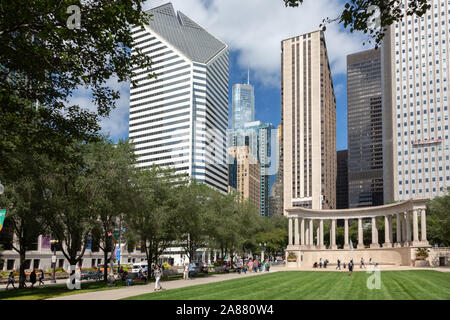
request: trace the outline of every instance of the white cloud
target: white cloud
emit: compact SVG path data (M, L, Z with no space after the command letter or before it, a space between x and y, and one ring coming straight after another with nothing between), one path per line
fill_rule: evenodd
M120 138L128 136L129 88L129 84L126 82L118 82L117 78L112 78L105 84L109 87L120 92L120 99L116 101L116 108L112 110L109 117L102 118L100 123L103 133L108 134L113 138ZM96 107L92 101L92 98L90 90L84 88L80 88L75 92L73 96L69 101L70 105L78 105L83 108L87 108L91 111L96 111Z
M317 30L323 19L329 17L336 18L343 9L343 1L335 0L308 0L301 6L297 8L286 8L283 0L172 0L175 10L180 10L220 39L229 45L230 49L238 52L238 63L240 68L247 68L248 64L252 68L253 78L267 85L280 86L280 52L281 40L297 35ZM332 72L337 74L346 72L346 55L362 49L363 36L359 34L348 34L337 22L327 26L325 34ZM168 0L153 0L146 2L145 10L168 2Z

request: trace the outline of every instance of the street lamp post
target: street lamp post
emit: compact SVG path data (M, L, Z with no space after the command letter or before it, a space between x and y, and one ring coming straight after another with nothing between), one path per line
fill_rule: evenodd
M266 245L266 243L259 243L259 244L261 248L261 261L263 264L264 258L264 252Z
M50 243L53 244L53 252L52 261L53 269L52 282L55 283L56 283L56 260L57 262L56 255L56 244L59 243L58 240L51 240Z

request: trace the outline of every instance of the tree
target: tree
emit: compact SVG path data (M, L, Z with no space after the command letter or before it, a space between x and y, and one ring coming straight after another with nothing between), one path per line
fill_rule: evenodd
M90 200L101 192L98 183L95 187L85 185L85 179L90 173L90 168L86 166L83 162L88 150L87 145L79 142L66 147L74 154L74 156L81 158L80 162L68 162L63 164L48 162L49 168L43 173L40 187L44 196L44 201L45 205L42 216L48 229L51 231L53 237L58 240L62 251L71 266L75 265L82 259L88 242L88 238L95 226L97 222L98 217L94 207Z
M450 244L450 198L449 194L441 197L437 197L427 203L427 214L426 218L427 226L427 237L431 244L436 244L444 246L449 246Z
M0 205L8 209L8 215L4 223L12 226L13 232L17 240L12 242L12 247L19 255L20 260L19 279L19 288L24 288L26 279L25 270L26 253L36 241L36 240L43 230L40 220L39 213L41 211L40 204L37 200L39 196L37 193L36 182L31 176L25 176L21 179L16 181L12 184L8 184L8 188L6 189L4 194L0 199Z
M131 243L135 241L141 244L141 250L145 252L149 266L153 263L157 263L158 258L176 239L176 231L177 219L174 214L178 202L177 198L179 194L178 190L179 186L173 186L174 179L172 170L153 166L152 168L139 171L137 177L133 182L134 186L132 192L129 196L132 197L134 205L133 212L126 216L125 220L127 224L127 235Z
M208 205L211 194L211 188L204 184L193 180L186 186L180 187L178 191L179 202L176 211L178 217L177 234L183 249L190 262L194 261L195 252L200 248L208 247L211 240L210 232L213 219L210 217L211 211Z
M67 156L65 147L78 140L88 141L98 139L99 117L108 116L119 96L119 92L107 85L106 81L116 78L120 81L130 81L133 68L151 68L151 60L135 47L136 54L132 54L130 49L132 42L131 25L141 26L146 25L151 17L142 10L143 0L84 1L60 0L18 0L16 1L3 1L0 8L0 115L0 159L10 159L13 152L34 152L65 162ZM68 106L68 99L74 91L82 86L91 90L95 111L90 111L87 106ZM5 161L0 168L2 174L13 175L20 175L20 171L12 163ZM80 10L80 28L69 28L74 13L68 8L76 4ZM12 183L11 179L2 176L5 182Z
M84 162L88 171L85 175L81 176L80 186L87 191L87 201L97 217L96 226L93 230L94 235L96 239L100 239L99 246L104 254L105 265L110 259L114 260L114 256L113 235L119 224L119 219L125 219L132 209L132 201L129 193L132 187L131 184L132 179L135 174L135 163L136 157L133 151L133 146L126 141L121 140L116 144L106 139L88 144ZM104 271L104 280L107 281L107 269L105 266Z
M345 28L349 28L350 32L361 31L370 35L375 41L376 45L380 45L388 26L400 21L406 16L416 15L420 17L431 7L430 1L424 0L407 0L406 10L401 9L404 1L394 0L347 0L344 6L344 9L338 17L323 19L322 30L326 30L326 24L337 21L343 24ZM284 0L286 6L293 7L297 7L305 2L302 0ZM376 18L372 16L375 13L374 6L379 7L379 24L377 24ZM374 22L379 29L370 27Z

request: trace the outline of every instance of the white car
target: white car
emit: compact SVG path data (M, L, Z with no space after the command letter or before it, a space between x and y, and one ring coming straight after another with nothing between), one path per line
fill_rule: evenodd
M148 269L148 264L145 262L140 262L142 263L133 264L132 269L132 273L136 273L140 271L142 268L142 271L147 271Z

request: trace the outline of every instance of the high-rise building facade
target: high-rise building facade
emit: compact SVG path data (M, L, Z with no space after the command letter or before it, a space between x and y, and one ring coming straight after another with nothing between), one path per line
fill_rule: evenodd
M444 194L450 185L450 170L448 90L450 86L448 81L449 63L450 4L448 0L431 0L431 8L422 17L406 16L403 20L392 25L383 43L383 108L383 123L384 191L385 203L414 198L432 198ZM407 1L403 1L403 5L407 6Z
M271 175L273 175L272 170L276 165L274 162L276 161L275 156L277 155L272 155L272 136L273 124L263 124L259 121L250 122L244 123L242 128L229 131L229 146L249 146L249 151L255 159L257 159L260 165L260 216L270 216L269 181Z
M283 216L283 173L282 150L282 127L280 124L277 129L277 155L276 159L277 167L276 181L272 186L271 192L270 203L270 216Z
M376 206L383 205L383 150L382 129L381 50L372 49L352 54L347 56L347 97L348 119L348 184L349 208Z
M282 83L281 87L282 97L283 155L284 177L284 209L296 206L315 209L336 209L336 103L324 34L321 30L306 34L284 40L281 44L282 50Z
M348 169L348 150L337 151L337 170L336 193L336 209L349 209L349 192Z
M138 83L130 88L129 138L134 142L139 166L145 168L154 164L173 167L178 173L190 176L223 192L227 192L226 133L228 126L228 46L219 40L181 12L176 13L171 3L148 10L152 17L150 24L142 28L132 27L133 44L132 55L138 48L153 61L151 70L134 69L132 79ZM148 75L155 73L157 78L149 79Z
M253 156L248 146L238 146L229 148L228 147L230 179L230 187L238 191L242 199L248 200L260 211L260 165L256 157Z
M255 121L255 105L254 86L247 84L237 84L233 86L232 91L232 129L242 129L245 123L251 122Z

